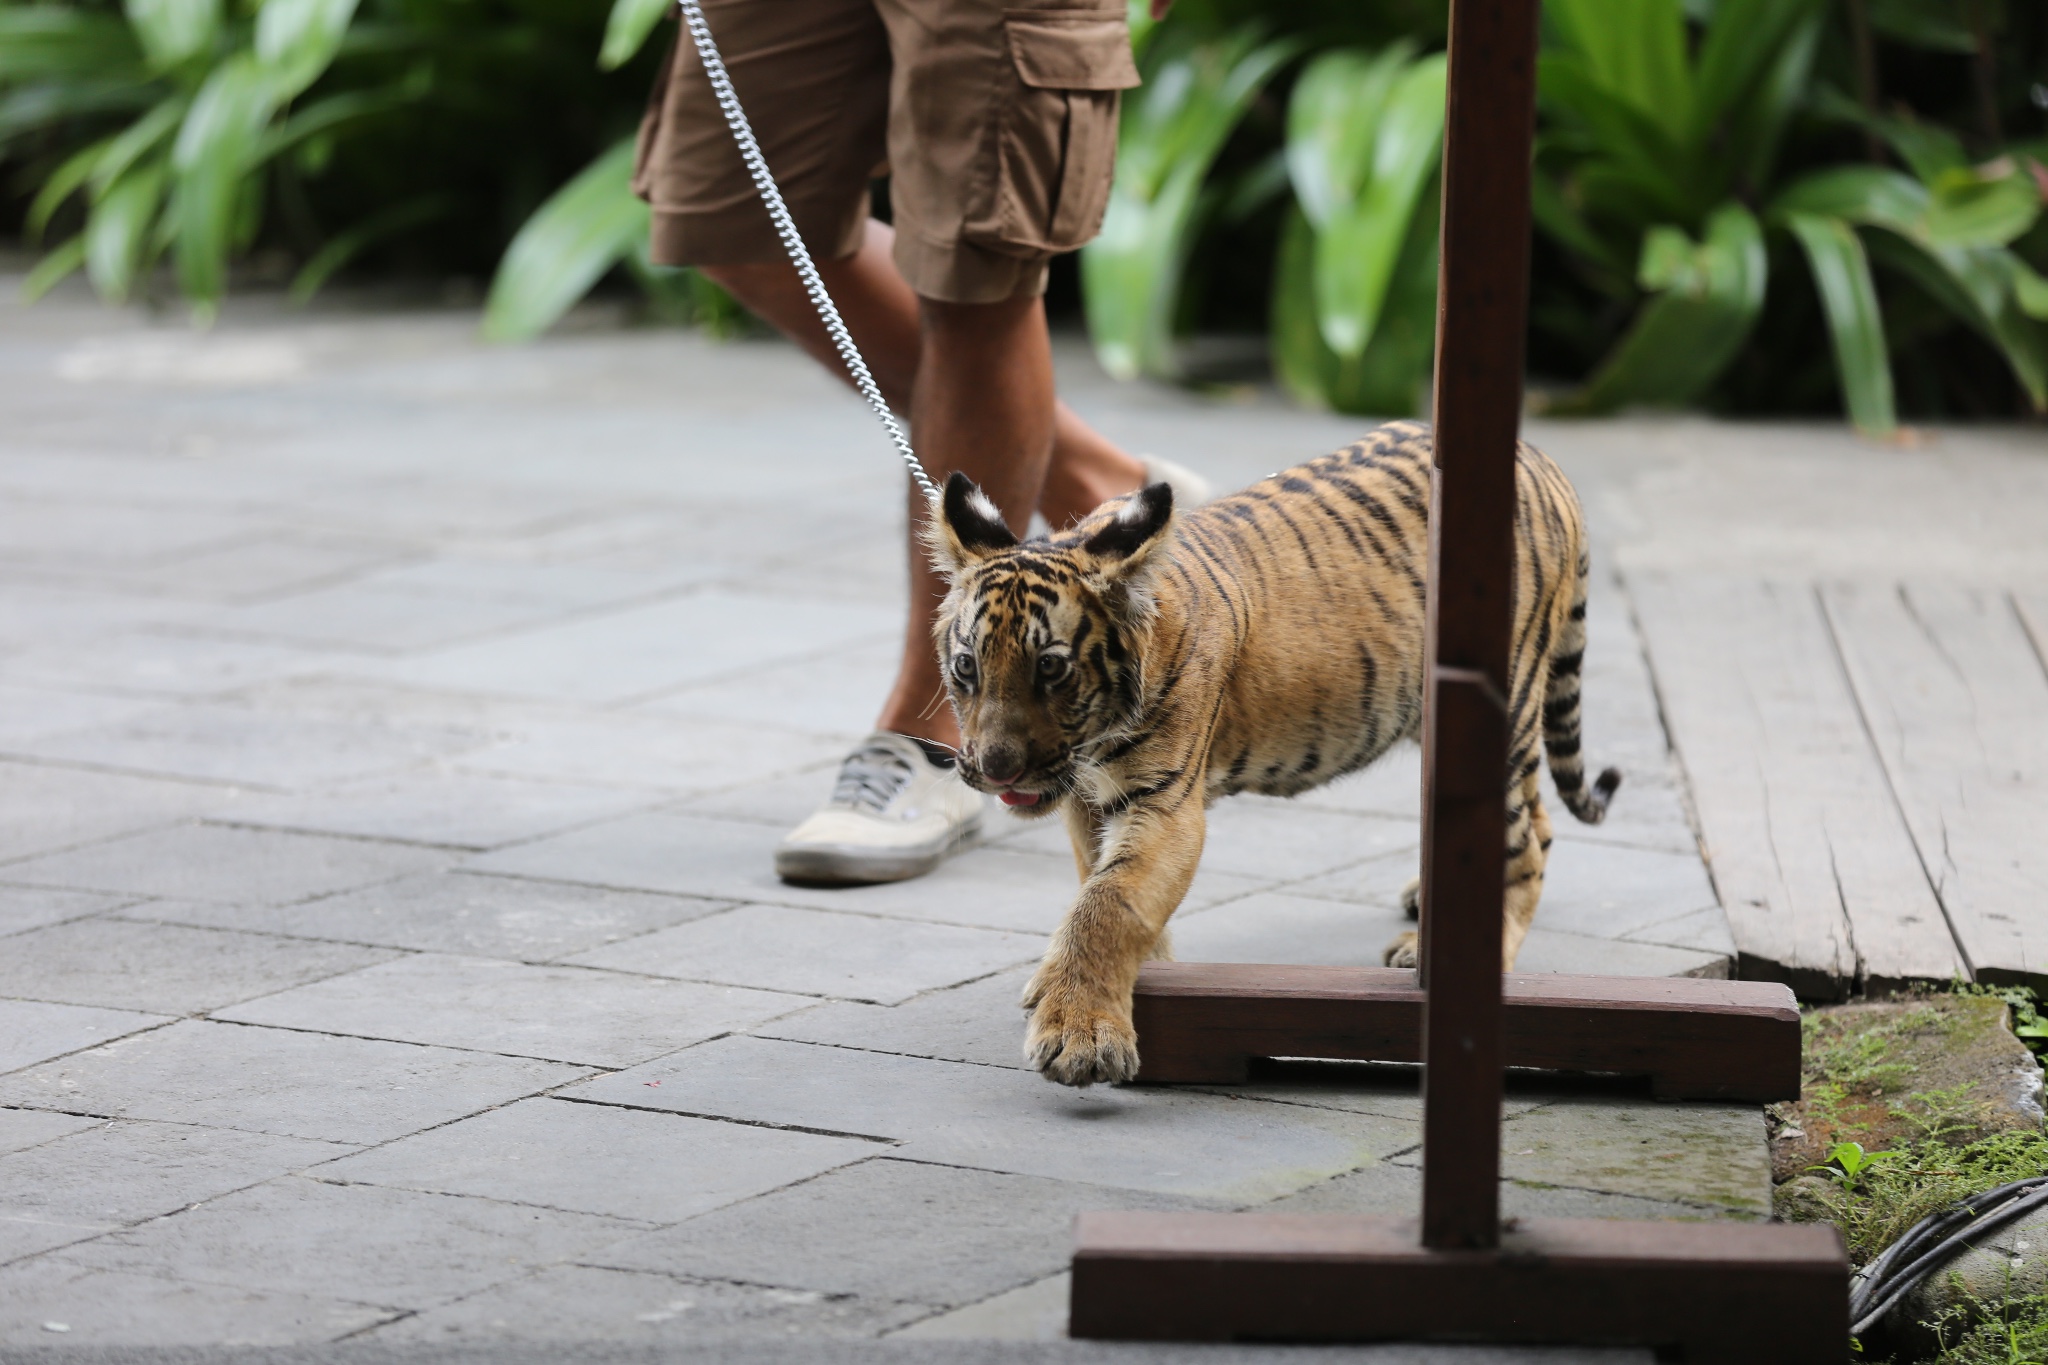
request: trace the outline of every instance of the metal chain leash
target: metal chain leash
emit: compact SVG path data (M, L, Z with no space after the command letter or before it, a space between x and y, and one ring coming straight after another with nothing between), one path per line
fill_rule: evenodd
M936 498L940 492L918 459L902 426L887 404L829 294L776 184L733 87L697 0L678 0L682 14L718 103L791 263L795 266L814 307L862 396L879 418L916 484L927 498Z

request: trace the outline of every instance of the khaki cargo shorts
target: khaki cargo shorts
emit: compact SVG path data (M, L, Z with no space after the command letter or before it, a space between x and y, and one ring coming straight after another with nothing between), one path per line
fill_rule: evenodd
M703 10L766 157L812 253L831 260L849 257L860 245L872 178L889 174L896 263L916 293L942 302L990 302L1042 291L1049 257L1081 246L1099 229L1113 176L1120 90L1138 85L1122 0L1045 5L1003 0L703 0ZM681 28L640 130L633 189L652 206L652 258L669 265L720 265L782 259L782 252L687 35Z

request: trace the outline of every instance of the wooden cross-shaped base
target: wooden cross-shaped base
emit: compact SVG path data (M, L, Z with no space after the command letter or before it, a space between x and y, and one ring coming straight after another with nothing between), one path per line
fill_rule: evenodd
M1800 1034L1796 1005L1783 985L1501 974L1510 626L1515 589L1516 451L1526 313L1537 0L1452 0L1445 146L1423 735L1422 971L1153 963L1143 971L1134 1004L1143 1081L1242 1081L1250 1058L1280 1056L1422 1061L1424 1078L1422 1203L1419 1218L1207 1213L1086 1213L1074 1259L1070 1331L1076 1336L1162 1340L1348 1341L1406 1339L1648 1345L1693 1365L1797 1365L1841 1357L1847 1346L1847 1266L1838 1234L1830 1227L1498 1218L1503 1075L1508 1065L1646 1075L1659 1095L1761 1102L1798 1095Z
M1435 1250L1422 1247L1415 1218L1319 1215L1118 1212L1082 1214L1072 1272L1070 1333L1076 1337L1195 1341L1350 1342L1393 1339L1660 1346L1688 1365L1807 1365L1844 1358L1848 1336L1846 1269L1833 1228L1760 1224L1630 1222L1587 1219L1512 1219L1494 1248Z

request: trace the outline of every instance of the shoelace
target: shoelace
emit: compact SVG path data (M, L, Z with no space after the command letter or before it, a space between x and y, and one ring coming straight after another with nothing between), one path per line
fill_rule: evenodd
M880 813L910 781L913 771L908 761L891 746L872 743L856 750L843 763L832 797L832 802Z

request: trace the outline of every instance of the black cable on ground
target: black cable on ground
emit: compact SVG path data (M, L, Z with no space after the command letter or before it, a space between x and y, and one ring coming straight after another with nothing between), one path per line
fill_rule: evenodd
M1995 1231L2036 1210L2048 1208L2048 1175L2006 1184L1968 1197L1922 1220L1865 1267L1856 1277L1850 1296L1851 1335L1863 1335L1892 1310L1901 1299L1958 1250L1971 1249Z

